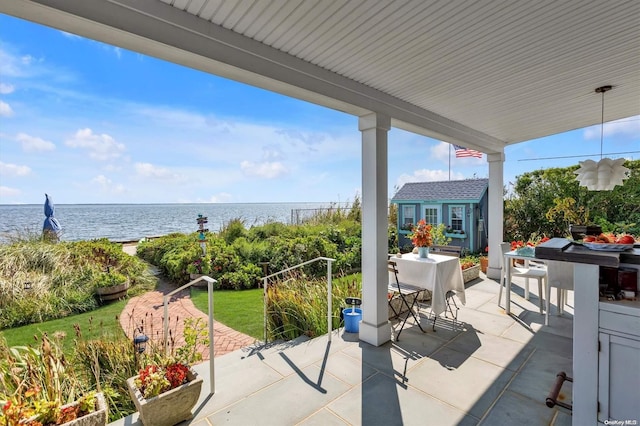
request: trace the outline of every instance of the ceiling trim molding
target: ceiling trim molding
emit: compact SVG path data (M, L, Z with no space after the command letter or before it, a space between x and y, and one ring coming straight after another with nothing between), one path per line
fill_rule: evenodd
M504 152L505 142L434 113L329 71L158 1L124 0L85 0L79 1L57 0L0 0L0 12L8 14L187 66L358 116L373 112L385 114L391 117L393 126L419 134L489 153Z

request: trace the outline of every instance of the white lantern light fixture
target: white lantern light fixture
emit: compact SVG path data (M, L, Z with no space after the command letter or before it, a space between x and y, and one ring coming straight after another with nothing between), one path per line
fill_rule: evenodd
M628 178L630 170L623 166L625 159L621 158L613 160L609 158L602 158L604 127L604 93L612 89L612 85L607 85L595 89L595 93L602 93L601 126L601 157L600 161L587 160L579 162L580 168L574 172L577 176L580 186L585 186L589 190L598 191L607 190L611 190L618 185L623 185L623 180Z

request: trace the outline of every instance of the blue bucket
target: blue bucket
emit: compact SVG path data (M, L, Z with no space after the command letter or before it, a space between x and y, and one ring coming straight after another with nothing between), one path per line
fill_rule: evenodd
M345 332L354 333L359 333L359 323L362 318L362 310L359 308L347 308L343 310L343 314L345 326Z

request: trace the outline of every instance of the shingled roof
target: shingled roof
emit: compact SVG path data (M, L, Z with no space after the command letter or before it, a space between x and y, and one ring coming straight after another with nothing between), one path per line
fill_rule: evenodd
M391 202L414 201L442 201L447 200L458 201L478 201L482 196L488 187L489 179L465 179L467 180L427 182L420 182L406 183L396 194L392 199Z

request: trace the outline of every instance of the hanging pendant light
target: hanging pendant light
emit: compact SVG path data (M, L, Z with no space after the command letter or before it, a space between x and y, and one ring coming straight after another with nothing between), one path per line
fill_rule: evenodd
M613 88L610 84L595 89L595 93L602 93L601 110L601 157L600 161L587 160L579 162L580 168L574 172L577 176L580 186L585 186L589 190L599 191L606 190L611 190L618 185L623 185L623 181L629 177L630 170L623 166L625 159L621 158L613 160L609 158L602 158L604 129L604 94Z

